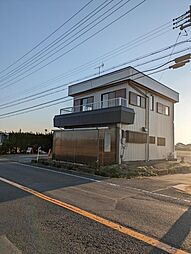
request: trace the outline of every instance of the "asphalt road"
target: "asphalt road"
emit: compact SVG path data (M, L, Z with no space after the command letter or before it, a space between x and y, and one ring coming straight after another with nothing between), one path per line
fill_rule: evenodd
M113 179L109 179L76 174L68 171L61 173L52 171L48 169L39 168L2 158L0 162L0 254L19 253L116 253L146 253L150 254L167 253L174 253L172 247L183 250L188 253L191 253L191 198L189 186L191 183L191 174L147 178L127 180ZM76 208L80 208L83 214L79 214L75 208L73 211L54 203L48 201L41 197L41 193L60 202L69 204ZM128 230L126 233L116 230L108 223L109 221L118 223ZM161 241L157 248L147 242L149 237ZM107 225L103 225L102 221L95 221L94 215L107 219ZM168 244L169 252L166 252L161 249L162 243ZM22 189L22 186L29 187L29 192ZM35 196L31 191L35 190L38 196ZM134 231L134 235L128 232L129 229ZM140 233L141 240L135 237ZM21 185L21 186L14 186L15 182ZM90 217L85 213L89 211ZM4 182L10 179L9 183Z

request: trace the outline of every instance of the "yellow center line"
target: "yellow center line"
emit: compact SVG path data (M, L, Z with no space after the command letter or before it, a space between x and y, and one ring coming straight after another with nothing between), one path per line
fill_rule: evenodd
M189 254L189 253L171 246L160 241L154 238L150 237L131 229L127 227L111 221L107 219L103 218L92 213L86 211L80 208L64 202L58 200L45 195L41 193L22 185L4 178L0 177L0 181L4 182L18 188L35 196L49 202L64 208L81 215L97 222L117 231L132 237L145 243L162 250L168 252L166 253L175 254Z

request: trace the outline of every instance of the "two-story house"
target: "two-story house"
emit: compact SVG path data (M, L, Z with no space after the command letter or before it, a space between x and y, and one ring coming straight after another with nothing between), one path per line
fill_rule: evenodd
M179 101L179 94L170 88L148 76L131 67L127 67L110 73L69 86L68 95L73 97L73 107L61 109L60 114L54 117L54 126L61 129L54 131L53 148L53 159L85 163L97 163L101 165L134 161L166 160L174 157L174 104Z

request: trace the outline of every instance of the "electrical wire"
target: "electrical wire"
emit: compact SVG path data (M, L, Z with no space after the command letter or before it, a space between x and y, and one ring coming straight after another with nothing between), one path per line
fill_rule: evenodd
M115 19L105 26L93 34L76 45L72 47L72 48L55 58L46 64L42 66L34 71L19 79L14 82L11 83L6 85L2 86L2 88L5 88L10 86L16 83L17 83L27 77L44 68L50 64L56 61L60 58L67 54L81 45L98 34L103 31L110 26L121 19L132 11L134 10L144 3L147 0L144 0L138 4L120 16Z
M39 65L43 62L50 58L68 46L82 36L94 28L99 24L109 17L114 13L123 7L129 2L133 0L128 0L120 6L119 7L115 9L118 5L124 1L125 0L121 0L114 5L109 9L107 10L98 17L97 17L92 21L86 25L81 29L67 39L63 42L62 41L59 45L52 49L53 46L64 39L74 31L82 25L86 23L86 21L88 21L98 13L104 9L109 4L114 0L107 1L109 0L106 0L104 3L106 2L105 6L102 7L102 3L99 7L101 6L100 10L99 8L96 12L94 11L98 8L91 12L93 13L89 18L89 14L85 17L85 21L79 24L75 24L72 28L74 29L70 29L63 34L63 38L62 38L58 40L56 38L56 43L51 43L47 46L48 48L44 50L44 49L36 53L36 57L31 57L32 60L28 62L27 64L28 60L19 66L21 66L22 67L17 67L15 71L14 72L3 79L0 79L0 83L1 82L7 79L8 79L18 73L19 73L24 70L27 69L27 70L19 75L16 76L16 78L20 76L24 73L29 71ZM47 52L47 53L42 56L40 56L50 48L51 50ZM94 24L94 22L95 22L100 19L101 17L101 20ZM68 43L67 44L60 48L59 48L61 46L66 43ZM55 50L57 51L55 52L50 55L49 54L54 51ZM88 28L87 30L83 32L84 28L85 29ZM71 41L69 40L73 38L74 36L75 38ZM28 69L27 68L31 66L32 64L32 67ZM80 35L76 37L75 36L79 34ZM105 17L103 15L107 14ZM113 11L110 13L108 12ZM44 59L42 58L47 57ZM56 50L58 48L60 49Z
M151 38L148 38L153 35L151 34L144 38L144 36L142 36L141 37L143 37L142 40L137 40L137 44L135 39L127 44L121 46L108 52L107 53L84 64L62 74L46 81L46 82L43 82L33 88L32 90L33 92L34 88L38 88L38 90L45 86L47 86L47 82L51 83L56 82L62 81L62 80L72 76L75 74L80 73L84 70L87 70L87 68L93 67L98 64L100 60L104 61L104 62L117 56L124 53L129 49L131 50L132 49L148 41L150 41L170 31L171 30L167 30ZM29 90L25 90L25 92L30 92L31 89L27 89ZM155 34L159 32L160 32L160 30L153 33ZM141 36L137 37L137 38L141 38L139 37ZM144 40L147 39L146 41ZM131 45L132 43L132 47Z
M70 84L66 83L67 84L63 84L54 88L48 89L39 93L34 94L20 99L14 100L10 102L5 103L0 105L0 109L3 109L7 107L10 107L27 102L41 98L63 91L67 89L68 88L64 89L62 88L65 86ZM107 72L120 67L120 68L128 64L154 55L165 51L170 49L175 46L174 45L174 44L169 46L150 53L148 54L146 54L140 57L135 58L129 61L124 63L117 66L112 67L106 70L106 72ZM143 65L157 61L169 57L169 54L156 58L145 62L140 63L133 67L143 66L141 65ZM191 49L190 47L183 49L173 53L173 55L175 55ZM177 43L177 44L181 45L186 42L191 42L191 40L188 40ZM81 81L91 77L94 75L89 75L91 76L84 77ZM61 88L63 89L57 91L53 92L51 91ZM76 81L71 82L69 83L74 83L80 81L78 80ZM44 95L41 95L48 92L52 92ZM172 56L171 52L170 55Z
M0 78L0 81L5 80L12 76L16 73L21 71L25 69L29 66L31 66L30 62L34 63L41 59L42 57L40 57L42 54L50 49L55 45L64 39L71 34L80 27L88 21L98 13L102 11L105 8L112 2L115 0L109 0L111 1L105 0L104 2L92 11L78 22L65 32L52 42L47 45L47 46L40 50L28 59L22 63L17 67L14 69L10 71ZM57 47L53 49L45 55L43 57L53 51L60 46L57 46ZM60 44L60 45L67 41L75 35L71 35L67 40ZM88 26L86 26L75 34L76 35L77 34L85 28ZM124 0L122 0L115 5L117 5L121 2ZM35 60L35 59L37 58L37 60L36 61L32 61ZM97 19L98 18L94 19L97 20ZM2 78L5 77L4 79Z
M173 47L170 55L168 60L170 61L171 58L175 49L177 43L181 34L181 32L179 32L177 38L176 38L174 47ZM162 72L159 78L159 80L162 80L163 75L164 77L164 72Z
M139 46L137 45L141 45L149 40L149 41L154 39L168 32L169 30L166 31L162 33L160 33L158 32L160 32L167 27L169 27L169 23L171 23L171 21L168 22L163 24L158 27L153 29L145 34L137 37L131 41L118 47L111 51L110 51L99 57L94 60L87 62L87 63L80 66L63 74L49 80L45 82L41 83L37 86L35 86L35 88L38 87L36 90L42 89L41 88L44 83L46 85L43 85L47 87L47 82L51 82L51 81L55 83L55 81L60 81L65 78L72 76L75 74L87 69L89 66L89 69L92 65L92 67L101 59L105 61L107 60L105 59L111 59L113 55L114 56L120 55L120 54L125 52L128 48L133 49L133 48ZM150 37L157 33L159 33L158 35L154 37ZM29 91L30 93L30 90L24 90L28 92ZM34 88L31 90L34 91ZM144 40L148 38L148 40ZM68 73L69 75L66 74Z
M53 106L58 104L53 104L49 105L47 104L53 103L57 103L57 102L67 98L70 96L65 96L67 97L63 97L52 100L47 102L41 103L36 105L21 109L17 110L2 114L0 114L0 119L4 119L8 117L12 117L13 116L22 114L27 113L34 111L39 110L43 108ZM140 72L135 69L133 70L136 71L136 72L124 78L115 80L115 81L109 83L106 85L111 85L118 82L125 81L136 75L140 75L138 77L133 79L134 80L139 79L147 75L143 74L146 72L153 72L149 75L154 74L155 74L161 71L164 71L164 69L156 71L158 69L172 62L173 60L170 61L165 63L159 66L155 67L151 69L146 70L142 72ZM71 101L74 99L70 99L59 102L62 103L67 101ZM170 68L165 68L166 70Z
M91 0L87 3L75 13L68 19L62 24L46 37L31 49L22 56L15 61L11 64L1 71L0 70L0 74L4 72L5 71L10 68L21 60L28 55L42 44L46 41L53 35L68 23L80 13L94 1L96 0Z
M21 104L32 101L46 97L52 95L62 92L68 89L66 88L64 89L63 89L49 93L38 96L34 98L29 98L19 102L17 100L17 102L2 106L0 106L0 108L1 110L7 108L20 105Z

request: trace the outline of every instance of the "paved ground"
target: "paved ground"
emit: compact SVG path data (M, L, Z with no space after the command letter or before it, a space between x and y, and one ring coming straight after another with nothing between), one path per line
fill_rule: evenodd
M26 163L30 163L32 159L37 159L37 154L11 154L9 155L1 155L0 157L0 161L8 160L20 162ZM40 153L39 158L47 158L48 155L46 154L41 154Z
M107 179L98 177L96 178L67 172L63 173L53 172L49 170L21 164L20 162L14 162L9 159L1 158L0 163L0 213L1 217L0 222L0 253L4 254L15 253L147 253L151 254L164 253L168 253L160 249L160 245L164 243L168 244L169 249L169 253L174 253L170 246L183 250L188 253L191 253L191 197L188 190L191 183L191 174L158 177L127 180L123 179ZM121 225L126 229L131 229L135 232L134 236L127 230L127 233L122 233L118 230L114 230L110 225L106 226L85 215L86 210L92 215L96 215ZM71 205L82 209L83 215L71 211L58 205L52 203L40 197L41 192L47 196ZM147 236L160 241L158 249L149 244ZM31 188L28 190L36 190L38 197L26 191L22 190L22 185ZM140 233L142 240L137 240L138 233ZM12 185L19 183L21 187ZM10 180L10 183L5 183L6 180Z

